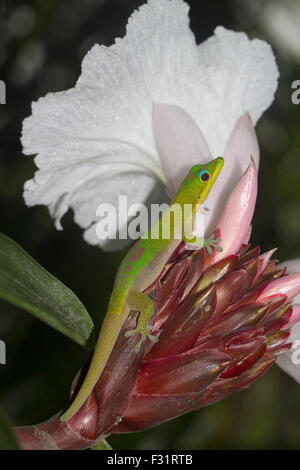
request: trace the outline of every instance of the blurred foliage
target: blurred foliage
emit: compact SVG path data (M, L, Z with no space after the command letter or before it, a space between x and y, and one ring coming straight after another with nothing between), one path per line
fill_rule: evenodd
M1 137L0 160L0 231L10 236L35 258L38 262L75 292L86 307L98 328L104 316L115 273L125 252L105 253L83 242L81 230L72 220L72 213L63 219L64 232L57 232L45 207L26 208L22 198L22 186L33 174L35 167L32 158L22 156L19 138L23 119L30 114L31 102L48 92L62 90L73 86L80 72L81 61L88 49L96 42L110 45L116 37L124 36L126 22L132 10L144 2L133 0L17 0L11 1L0 0L0 78L7 83L7 105L0 105L0 129ZM267 374L249 389L203 410L189 414L152 430L136 434L110 437L109 442L117 449L266 449L285 449L300 448L300 403L298 386L275 365ZM86 354L80 347L21 310L1 301L0 306L0 338L7 343L7 365L0 367L0 403L15 424L32 424L48 418L65 406L73 376L82 365ZM253 226L252 244L259 243L263 250L278 246L277 256L281 260L300 256L300 132L300 107L291 103L291 82L300 78L300 62L289 60L275 48L281 76L275 102L256 127L261 149L261 162L258 201ZM270 41L257 11L269 2L263 0L252 2L244 0L213 2L202 2L191 0L191 25L199 42L211 35L215 26L221 24L229 28L245 31L250 37L260 37Z
M40 320L59 331L83 347L89 348L94 348L94 325L86 309L73 292L48 272L31 257L16 243L8 237L0 233L0 297L11 304L21 308L35 316Z

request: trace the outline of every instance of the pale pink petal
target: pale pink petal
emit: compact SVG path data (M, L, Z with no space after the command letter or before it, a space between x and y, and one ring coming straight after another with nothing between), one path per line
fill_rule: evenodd
M204 205L210 210L206 214L205 222L206 234L209 235L213 229L221 213L225 202L234 187L239 181L249 164L251 154L258 169L259 161L259 148L255 131L251 119L250 115L247 113L240 117L236 123L227 143L224 153L224 165L221 173L218 178L216 183L210 192Z
M241 245L244 244L244 245L248 245L251 235L252 231L252 226L250 225L249 229L245 237L242 241Z
M292 309L292 311L290 319L290 324L293 324L299 322L300 318L300 305L294 305Z
M293 274L289 274L285 276L270 282L260 294L257 301L263 300L271 296L276 295L284 295L287 297L287 301L290 301L296 297L300 292L300 273Z
M171 197L175 194L184 178L192 166L199 163L206 163L212 159L207 143L201 131L193 119L184 110L177 106L168 104L159 104L155 103L153 109L153 129L156 146L161 161Z
M285 267L287 268L287 273L291 274L296 273L300 273L300 258L296 259L294 259L281 263L277 266L280 270L281 269ZM294 304L300 304L300 294L296 296L293 301Z
M236 253L248 234L252 218L254 211L257 193L257 170L253 159L252 159L246 171L236 186L235 186L227 200L224 208L215 228L219 230L220 233L222 252L217 252L214 260L215 262L225 257Z

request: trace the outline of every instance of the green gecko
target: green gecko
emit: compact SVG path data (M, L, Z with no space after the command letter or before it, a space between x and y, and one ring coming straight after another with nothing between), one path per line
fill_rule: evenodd
M147 336L151 341L156 342L157 338L150 334L151 329L150 322L154 308L153 302L143 291L152 284L159 275L170 257L182 240L197 247L205 246L210 253L212 246L221 251L221 248L216 245L220 240L212 237L206 239L195 237L186 237L185 228L188 222L193 222L197 208L204 201L213 185L225 162L221 156L204 165L196 165L192 167L181 185L170 206L162 215L157 223L153 225L147 234L140 238L125 257L118 271L110 299L107 313L103 322L93 357L85 379L73 402L67 410L61 417L61 421L67 421L79 410L91 392L103 370L111 353L124 322L132 310L140 311L136 328L125 333L126 337L135 334L141 335L137 347L138 349ZM184 208L188 203L192 209L187 216L184 212ZM166 225L169 229L168 237L163 236ZM182 209L181 216L174 210L176 206Z

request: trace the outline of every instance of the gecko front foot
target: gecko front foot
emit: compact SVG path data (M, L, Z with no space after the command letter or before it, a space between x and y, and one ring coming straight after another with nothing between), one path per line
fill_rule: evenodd
M151 336L150 330L151 332L152 326L150 325L145 326L147 327L137 325L135 329L125 332L125 336L128 337L132 336L134 334L139 333L141 337L139 341L136 346L136 351L138 352L139 351L144 340L148 337L151 342L156 343L158 340L158 338L152 335Z
M204 240L203 246L206 248L208 254L210 255L213 253L212 246L215 250L216 248L216 251L221 252L223 251L222 247L218 246L217 243L218 243L222 240L219 238L214 238L214 235L211 235L211 236Z

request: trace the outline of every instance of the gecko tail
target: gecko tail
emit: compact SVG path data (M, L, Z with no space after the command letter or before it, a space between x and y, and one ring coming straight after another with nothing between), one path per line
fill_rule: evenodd
M94 383L89 380L90 381L86 382L86 379L83 384L71 405L70 406L60 417L60 422L64 422L72 418L82 406L92 391L99 377L97 377Z
M86 376L80 388L73 401L69 407L60 417L60 421L64 422L72 418L79 410L83 405L91 393L99 378L105 366L107 361L100 360L99 355L103 351L100 351L97 346Z
M60 421L64 422L72 418L80 409L88 398L102 373L105 367L115 343L122 325L120 321L120 316L116 315L109 315L109 318L105 317L99 336L93 357L86 376L74 400L69 407L60 417Z

